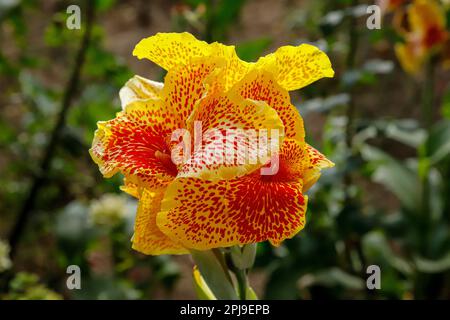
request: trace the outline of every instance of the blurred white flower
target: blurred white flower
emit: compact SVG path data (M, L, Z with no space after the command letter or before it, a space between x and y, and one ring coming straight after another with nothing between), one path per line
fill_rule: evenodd
M100 199L92 201L89 207L89 219L92 224L102 226L109 226L111 227L117 225L125 219L129 213L129 207L127 201L127 196L123 195L113 194L104 194Z
M10 250L9 244L4 241L0 240L0 272L6 271L8 269L12 266L12 263L9 256Z

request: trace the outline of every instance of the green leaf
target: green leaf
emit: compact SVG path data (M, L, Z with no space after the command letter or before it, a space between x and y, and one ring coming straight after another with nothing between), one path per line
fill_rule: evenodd
M253 289L249 286L247 286L246 291L246 296L247 300L258 300L258 298L256 294Z
M444 96L443 99L442 107L441 108L443 116L447 119L450 119L450 90L447 90L447 91ZM450 14L450 9L449 12Z
M450 252L443 257L437 260L431 260L418 256L414 257L414 261L418 270L425 273L439 273L444 272L448 270L450 270Z
M196 292L199 299L202 300L217 300L217 299L212 292L201 275L199 271L197 266L194 266L193 274L194 286Z
M450 154L450 120L445 120L432 127L428 138L425 145L426 149L426 153L428 156L430 165L434 165L446 158L448 158Z
M314 275L314 280L313 280L315 284L320 284L326 286L332 287L338 285L351 289L360 290L364 288L364 281L360 278L352 275L338 268L334 267L329 269L321 271Z
M312 112L327 112L335 108L340 106L344 106L348 104L350 100L350 96L345 93L341 93L343 94L338 94L334 95L324 98L316 98L305 101L299 104L297 108L302 111L302 114L306 114Z
M322 18L321 23L322 26L335 27L342 23L346 15L344 10L337 10L329 12Z
M0 21L2 20L4 16L8 13L8 11L16 6L18 6L20 1L18 0L3 0L1 1L0 2Z
M235 0L231 1L227 0L220 0L216 1L203 1L206 5L207 9L207 30L210 34L210 38L217 41L220 41L224 39L227 31L232 24L236 21L239 16L241 9L245 2L245 0Z
M237 294L230 280L229 276L227 276L226 271L218 260L216 256L213 251L205 251L191 250L191 254L195 262L199 269L201 275L205 281L208 286L211 290L215 297L222 300L238 300Z
M385 129L385 133L387 137L405 144L411 147L416 148L424 142L426 137L426 132L422 129L417 127L417 122L413 120L400 120L387 123Z
M243 60L248 61L253 61L257 60L270 45L273 39L266 37L261 38L245 42L239 44L236 48L237 55Z
M363 66L362 68L366 71L370 72L374 74L387 74L391 73L394 68L394 64L391 60L371 59L373 60L368 60Z
M109 9L115 5L116 1L117 0L97 0L96 4L97 10L101 11L105 11Z
M405 208L414 211L420 208L421 198L421 185L416 173L406 167L406 165L396 160L377 148L366 145L361 148L361 153L364 159L370 162L375 168L372 178L374 181L383 185L390 191L397 196Z
M368 258L375 261L381 258L387 263L395 269L404 274L408 275L412 273L413 269L411 263L395 254L392 250L384 233L377 231L373 231L364 236L362 243L363 243L363 249Z

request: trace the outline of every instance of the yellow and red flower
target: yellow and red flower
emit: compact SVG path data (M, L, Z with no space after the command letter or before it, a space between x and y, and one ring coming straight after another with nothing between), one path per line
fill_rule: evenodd
M395 48L397 56L404 70L410 73L417 73L430 56L440 51L448 44L449 39L449 33L446 29L446 18L444 9L436 0L415 0L408 8L406 14L407 25L406 28L402 27L397 28L399 32L404 38L405 42L397 44Z
M188 33L159 33L138 43L133 53L136 57L149 59L168 71L163 84L137 76L128 81L120 93L123 110L112 120L98 123L90 154L106 178L120 172L126 177L123 190L139 199L133 242L133 248L146 254L182 254L191 249L201 250L268 240L275 245L295 235L304 225L307 198L303 193L317 181L321 169L333 166L323 155L306 143L302 117L291 103L288 91L301 88L323 77L332 77L334 73L327 55L312 45L285 46L253 63L240 60L232 46L200 41ZM258 154L259 161L252 163L235 161L241 149L229 136L204 139L201 146L183 161L173 161L178 143L173 141L174 133L181 128L195 137L196 123L201 123L201 133L207 137L210 130L239 132L249 130L256 133L256 139L261 138L263 132L277 131L276 143L281 149L262 155L251 141L244 140L244 150ZM279 159L277 174L261 176L260 169L273 161L275 154ZM234 161L215 161L213 149L218 147L222 152L235 154Z

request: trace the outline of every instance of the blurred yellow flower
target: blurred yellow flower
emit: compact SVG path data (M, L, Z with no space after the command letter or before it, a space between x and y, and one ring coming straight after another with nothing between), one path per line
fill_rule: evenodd
M423 65L433 54L440 53L447 44L449 40L449 34L446 28L446 18L444 9L436 0L416 0L408 7L406 15L408 24L406 28L398 28L398 30L403 37L405 42L396 44L395 49L398 58L404 70L410 73L416 73L421 69Z
M90 153L105 177L110 177L118 172L124 174L126 180L122 189L139 199L133 242L133 248L146 254L187 254L189 249L207 249L269 240L276 245L296 234L304 225L307 198L302 194L320 177L320 169L333 166L332 162L306 143L302 117L290 102L289 91L301 88L323 77L334 76L329 57L313 45L285 46L253 63L242 61L237 55L233 46L200 41L188 33L160 33L139 42L133 52L136 57L149 59L168 71L163 84L137 76L129 80L120 93L123 110L115 119L99 123ZM246 130L254 131L257 141L263 137L262 132L276 130L281 133L275 140L281 148L276 152L279 157L279 169L275 175L262 176L258 170L271 162L271 155L262 155L259 161L242 163L236 160L242 147L250 153L257 152L258 143L245 140L231 140L239 135L228 132L242 132ZM227 135L201 141L201 146L181 162L174 161L175 147L172 134L182 128L191 138L195 147L196 123L201 123L200 134L205 138L212 129ZM234 154L232 161L216 161L217 150L222 154Z
M114 226L120 223L126 216L128 210L127 203L127 199L123 195L111 194L105 194L99 199L92 201L89 207L89 216L91 223L101 226Z

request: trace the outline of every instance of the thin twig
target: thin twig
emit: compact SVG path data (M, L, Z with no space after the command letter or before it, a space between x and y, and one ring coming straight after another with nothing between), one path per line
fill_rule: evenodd
M65 89L58 118L52 131L50 138L39 167L39 171L34 180L29 190L21 208L16 222L10 234L9 241L11 248L11 257L14 258L17 250L17 246L32 212L34 208L35 202L41 188L44 186L58 142L65 124L67 114L78 88L80 78L81 70L85 61L86 52L90 44L94 14L95 1L90 0L86 0L86 21L85 30L70 76L69 80Z

